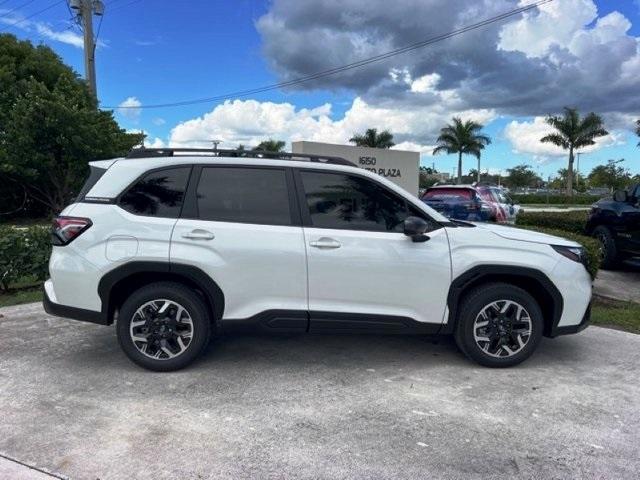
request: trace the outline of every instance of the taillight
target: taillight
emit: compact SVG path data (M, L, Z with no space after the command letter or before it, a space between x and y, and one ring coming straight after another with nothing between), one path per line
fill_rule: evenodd
M68 244L89 228L92 224L91 220L87 218L59 216L53 220L52 231L51 230L52 244L58 246L63 246Z

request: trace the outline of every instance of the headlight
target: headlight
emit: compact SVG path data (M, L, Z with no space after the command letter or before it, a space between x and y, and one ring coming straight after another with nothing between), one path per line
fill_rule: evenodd
M584 248L580 247L572 247L552 245L551 246L554 250L565 257L576 262L584 264L586 263L586 256Z

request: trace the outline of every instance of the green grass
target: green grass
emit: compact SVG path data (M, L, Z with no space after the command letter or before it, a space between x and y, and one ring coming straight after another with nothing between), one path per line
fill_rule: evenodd
M595 325L623 330L629 332L640 334L640 304L636 303L618 301L595 297L592 310L591 324Z
M39 285L38 287L27 288L25 289L13 290L7 293L0 293L0 307L4 307L9 306L42 301L42 289Z

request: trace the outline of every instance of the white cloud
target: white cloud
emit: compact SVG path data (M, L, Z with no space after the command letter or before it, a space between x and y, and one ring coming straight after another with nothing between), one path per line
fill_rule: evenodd
M203 116L180 123L171 130L169 144L173 146L186 146L200 143L204 145L211 139L220 139L223 147L234 147L240 143L249 146L254 145L267 138L281 139L287 142L303 140L337 143L347 143L352 134L362 132L368 128L388 129L394 134L398 147L423 151L428 151L438 131L455 114L484 123L491 121L496 115L490 110L454 111L445 103L437 106L417 107L412 109L375 106L370 105L357 96L343 117L335 120L331 118L331 105L327 104L311 109L298 109L290 103L259 102L254 100L244 100L227 101Z
M567 46L581 29L597 17L597 8L592 0L563 0L544 4L533 10L526 12L520 20L505 25L501 30L498 48L507 51L519 51L524 53L529 57L541 57L547 54L552 45ZM523 6L531 2L527 0L521 0L518 5Z
M123 116L131 120L137 121L141 113L141 109L139 108L143 104L134 96L127 98L118 105L118 112Z
M148 137L144 140L145 147L152 148L162 148L166 146L165 142L160 138L156 137L152 140Z
M568 153L561 148L550 143L543 143L539 140L546 135L555 132L553 128L547 124L544 117L536 117L531 121L512 121L506 126L504 131L505 137L509 140L512 145L514 152L520 154L530 154L535 156L542 164L552 159L549 157L565 157ZM581 148L580 151L586 153L593 152L609 146L616 145L624 143L624 135L619 132L611 132L609 135L596 139L596 144L588 147Z
M433 73L422 76L410 83L412 93L413 92L420 93L425 93L428 91L435 91L436 88L441 78L441 76L437 73Z
M155 125L160 126L166 124L166 120L162 118L158 117L152 119L152 123Z
M71 45L77 48L83 48L83 37L78 33L67 29L58 31L53 29L48 23L36 21L26 20L23 15L13 12L8 16L9 10L5 10L0 9L0 23L17 28L26 32L37 34L44 38ZM99 42L99 46L104 46L105 43Z

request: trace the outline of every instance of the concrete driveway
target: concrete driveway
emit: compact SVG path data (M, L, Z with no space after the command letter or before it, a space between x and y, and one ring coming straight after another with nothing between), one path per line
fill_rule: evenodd
M230 337L214 342L204 359L185 371L168 374L150 373L132 365L119 350L113 329L49 317L35 304L0 310L0 455L65 476L84 479L335 478L561 478L636 479L640 466L640 336L592 326L578 335L544 341L536 355L518 369L498 370L482 369L464 359L448 339L436 344L422 337L364 336ZM34 470L27 470L23 478L43 478Z
M594 285L594 293L600 296L617 300L640 303L640 260L634 259L626 262L616 270L599 270Z

